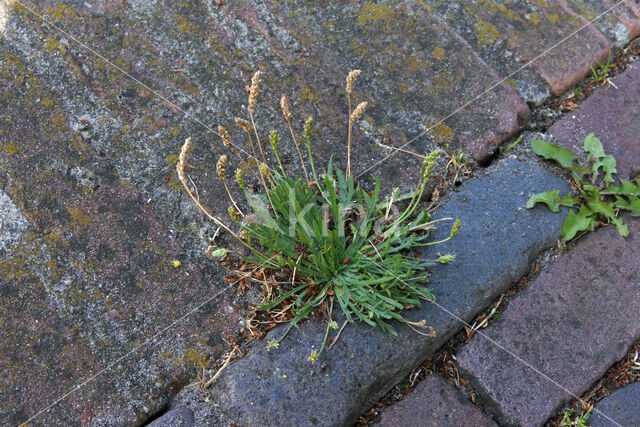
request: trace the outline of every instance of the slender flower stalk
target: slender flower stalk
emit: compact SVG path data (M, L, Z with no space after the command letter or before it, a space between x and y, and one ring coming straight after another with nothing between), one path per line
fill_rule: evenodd
M255 135L258 147L262 157L262 163L267 164L266 156L265 156L255 123L254 118L255 107L257 102L257 98L259 91L259 83L260 71L256 71L253 76L251 82L252 83L250 87L248 104L249 103L248 109L252 127Z
M257 160L257 153L253 142L252 133L252 126L247 120L240 118L235 117L236 124L244 130L248 137L251 148L255 159ZM276 211L274 206L269 193L269 188L267 185L264 175L260 169L260 164L258 163L257 167L259 174L261 183L262 183L266 195L272 208ZM260 145L259 142L258 140L258 145Z
M218 127L218 132L222 140L224 147L232 150L238 160L240 165L244 164L248 165L247 161L242 158L239 151L236 146L232 144L230 135L226 129L220 125ZM259 179L257 175L253 169L249 168L251 172L256 179Z
M361 71L359 70L352 70L348 75L346 81L346 88L348 107L348 134L347 161L347 165L346 172L347 176L351 175L351 157L350 155L351 151L352 129L352 125L353 121L351 119L352 115L351 96L355 79L360 75Z
M234 207L236 212L241 216L244 217L243 212L239 208L234 199L228 187L226 177L226 169L228 161L228 155L222 155L219 159L216 166L216 171L220 179L223 183L223 185L226 191L228 196Z
M272 130L270 133L270 145L278 163L280 169L283 175L283 177L287 177L287 175L284 169L280 158L277 150L279 141L278 134L277 130Z
M312 173L315 181L318 182L318 178L316 172L311 151L311 140L313 121L313 117L308 117L305 123L304 129L307 148L310 164L312 169Z
M187 154L191 146L191 137L188 137L182 147L177 165L177 172L179 180L180 180L189 196L203 213L209 218L229 233L251 251L257 255L262 256L262 255L248 244L238 235L219 219L208 212L206 208L199 202L191 191L187 182L184 172L184 166L185 168Z
M288 100L284 94L281 98L281 109L284 117L287 122L291 135L297 150L304 173L307 184L310 185L310 182L308 178L308 173L302 156L301 151L291 124L291 119L290 121L292 115L290 110Z

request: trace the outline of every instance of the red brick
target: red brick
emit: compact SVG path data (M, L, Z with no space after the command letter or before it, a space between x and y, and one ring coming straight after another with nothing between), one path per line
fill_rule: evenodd
M589 73L592 65L597 61L605 61L610 49L610 43L592 24L579 31L586 21L558 2L552 2L537 0L515 2L495 1L481 2L443 2L437 9L447 22L472 44L484 59L505 76L521 68L525 63L532 61L529 67L544 79L554 94L562 93ZM510 77L526 99L538 103L544 99L544 89L525 69Z
M616 362L640 336L640 265L637 261L640 250L640 220L625 218L630 227L628 238L620 237L613 226L600 229L579 240L573 248L542 270L538 278L510 302L502 314L502 318L484 331L486 335L552 379L555 384L482 336L477 334L457 355L459 369L499 423L514 425L542 425L552 416L574 395L580 396Z
M385 427L406 426L477 426L497 426L497 424L478 407L472 404L464 394L453 386L449 384L441 377L437 375L432 375L419 384L414 391L401 401L386 409L382 414L378 425Z
M614 85L606 85L597 89L590 97L580 104L580 108L567 114L563 119L553 125L549 130L562 146L572 150L578 155L584 158L583 141L588 134L593 132L601 141L607 154L612 154L617 160L618 177L629 180L640 172L640 63L634 63L625 71L612 79Z

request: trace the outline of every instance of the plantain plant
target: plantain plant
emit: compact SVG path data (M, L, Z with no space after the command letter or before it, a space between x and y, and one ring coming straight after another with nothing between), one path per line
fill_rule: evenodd
M314 312L324 313L327 320L324 338L320 350L311 352L309 360L313 362L320 356L327 342L330 330L339 327L333 319L333 307L339 307L347 321L360 321L393 334L397 333L389 321L396 320L414 326L425 326L421 323L408 322L402 315L401 311L420 305L420 300L433 300L433 294L425 287L430 263L453 261L453 255L441 255L437 260L427 261L420 258L416 252L420 247L441 243L454 237L460 229L460 220L454 221L449 237L440 241L430 241L429 234L435 223L425 209L418 207L440 152L436 151L426 156L414 191L401 195L396 188L387 198L382 198L380 178L370 192L355 180L351 170L351 152L353 125L364 113L367 103L363 101L352 110L351 99L354 83L361 71L355 70L350 72L346 80L346 92L349 109L346 170L342 171L330 160L323 173L317 172L311 151L313 130L313 119L305 119L303 138L306 148L306 160L293 128L291 108L285 95L281 99L281 110L304 172L303 176L290 175L283 166L278 150L281 141L277 131L273 130L268 135L275 168L269 166L254 120L254 114L259 88L260 71L253 76L248 105L249 119L236 118L236 124L244 131L252 156L243 158L224 127L218 129L224 146L235 153L240 165L253 165L250 173L241 167L236 170L235 181L244 194L251 211L243 212L228 188L226 171L229 161L228 155L221 156L217 164L217 173L225 188L231 203L228 210L230 218L238 224L232 228L206 210L194 195L184 173L187 155L192 140L188 138L181 150L177 167L178 175L188 194L204 213L248 248L250 254L243 261L260 270L266 297L258 309L289 321L289 326L280 338L269 343L269 348L277 347L289 330ZM288 281L275 280L276 272L287 272ZM261 191L251 191L247 179L257 183ZM227 250L218 250L216 254L223 255ZM403 210L398 209L399 202L405 205Z

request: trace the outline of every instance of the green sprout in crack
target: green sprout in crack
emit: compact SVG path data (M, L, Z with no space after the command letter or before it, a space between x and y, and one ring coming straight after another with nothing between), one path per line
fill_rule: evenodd
M250 212L234 200L227 186L226 170L229 159L226 155L221 157L216 171L231 202L229 215L241 230L235 231L207 211L193 194L183 172L191 139L187 140L179 156L178 175L190 197L207 216L241 242L250 251L244 262L262 271L265 299L258 308L280 322L284 318L289 319L289 326L280 338L269 341L268 349L276 349L291 329L312 315L326 316L327 322L322 346L309 355L308 360L314 362L321 356L332 330L339 329L332 312L338 306L347 322L359 321L397 335L390 322L396 320L416 327L426 323L406 321L400 312L435 298L425 286L432 262L421 259L416 252L423 247L442 243L456 236L460 228L460 220L454 222L449 236L439 241L429 241L429 233L435 226L427 210L418 208L441 151L435 151L425 157L415 190L403 195L396 190L387 198L381 197L381 180L376 178L375 187L369 191L356 181L351 171L351 149L354 124L364 113L368 103L362 102L352 109L351 98L355 80L361 71L356 70L349 73L346 82L348 110L347 165L344 172L330 160L323 174L317 170L312 156L313 120L308 117L304 122L302 136L306 147L306 161L294 129L293 116L287 97L281 97L281 110L303 170L304 176L289 175L284 167L278 151L283 141L275 129L269 133L269 141L276 168L270 168L254 120L254 114L259 86L259 72L254 75L249 95L249 120L236 118L236 123L244 133L254 158L244 159L236 153L241 165L254 165L250 172L241 166L236 170L235 181L247 200ZM226 149L234 147L226 130L220 126L219 131ZM286 281L272 279L276 272L285 272L290 279ZM453 261L454 255L448 254L438 257L442 264ZM253 192L250 187L262 189Z
M593 407L591 406L585 413L578 417L577 411L574 409L570 409L563 414L563 417L560 423L561 426L574 427L587 427L587 422L591 414Z
M595 69L592 65L591 69L594 80L596 84L603 84L607 82L612 85L614 85L609 78L609 73L611 70L615 70L616 66L612 62L612 52L610 52L606 63L602 64L596 60L597 67Z
M535 153L545 158L555 161L572 174L572 185L575 190L575 196L570 194L560 197L559 190L549 191L531 195L525 207L532 208L538 203L545 203L552 212L558 212L560 206L577 207L577 211L573 209L569 212L562 227L562 236L564 241L568 241L575 237L578 232L594 230L597 225L609 223L614 225L621 236L628 236L628 228L618 216L620 211L626 211L633 216L640 216L640 179L636 179L635 183L620 179L620 186L615 186L613 175L617 173L617 162L611 155L606 155L599 139L592 133L585 138L583 147L588 156L589 168L578 163L578 159L571 151L547 142L539 140L531 141L531 147Z

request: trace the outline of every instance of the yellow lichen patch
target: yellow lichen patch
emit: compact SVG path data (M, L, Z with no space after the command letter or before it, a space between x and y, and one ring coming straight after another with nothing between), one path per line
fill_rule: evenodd
M477 36L477 44L478 48L482 48L486 46L491 46L497 41L500 36L500 34L494 25L488 22L478 20L478 22L474 24L474 28L476 32Z
M534 12L531 12L527 17L528 20L535 26L539 25L540 20L540 16L538 13Z
M445 50L442 48L438 47L434 49L431 54L433 58L438 59L443 59L445 55Z
M65 10L66 9L66 5L62 3L58 3L60 4L57 4L53 13L54 18L56 21L60 21L63 19Z
M50 108L54 104L52 100L48 98L45 98L41 100L40 103L46 107Z
M67 118L62 114L58 114L51 117L50 121L53 125L56 130L62 132L66 131L68 129L67 122Z
M3 278L9 282L20 282L32 278L33 276L28 270L28 266L26 260L22 257L14 257L0 262L0 272Z
M554 23L558 23L559 21L559 15L555 13L551 14L550 13L547 17L550 22Z
M177 164L178 160L178 156L175 154L170 154L166 156L166 161L171 164L173 165Z
M47 38L45 42L45 48L48 53L52 53L59 50L59 51L64 52L65 50L66 49L64 45L60 43L57 39L53 38Z
M360 9L357 21L360 25L365 25L371 22L376 22L388 16L392 9L381 5L370 2L368 2Z
M409 88L408 84L407 82L403 82L399 84L398 89L402 94L406 94L408 92Z
M182 185L179 180L178 180L173 177L171 177L168 182L168 186L172 189L178 191L183 191L183 189Z
M315 99L315 95L311 90L309 87L304 87L306 88L303 88L300 95L302 100L311 101L312 103Z
M4 151L9 154L12 155L13 155L19 152L20 150L20 148L16 145L12 143L9 143L4 146Z
M167 136L170 138L173 138L178 136L182 133L183 129L182 125L179 125L171 129L167 132Z
M73 220L78 224L83 226L87 226L92 224L93 220L91 217L83 212L78 208L73 208L67 207L67 211Z
M197 29L197 28L192 22L188 21L185 17L178 15L176 15L176 20L178 23L178 29L180 32L192 34L196 33Z
M209 365L206 354L197 352L197 350L194 349L187 351L183 358L183 364L186 365L193 364L202 369L208 369Z
M413 56L411 56L411 57L407 59L407 65L413 70L425 69L426 67L426 63L417 58Z
M491 13L492 14L501 14L512 21L522 21L519 15L515 12L511 10L501 3L497 3L492 0L481 0L479 3L482 9Z
M444 123L440 122L441 123L437 123L433 130L434 134L440 138L443 139L447 139L447 140L451 138L453 134L452 130L446 125Z

